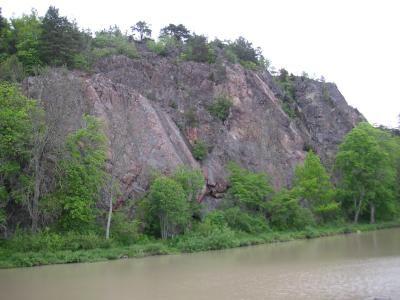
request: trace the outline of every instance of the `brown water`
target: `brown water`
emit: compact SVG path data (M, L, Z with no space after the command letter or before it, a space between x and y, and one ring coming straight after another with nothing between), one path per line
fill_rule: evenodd
M400 299L400 229L389 229L374 232L258 246L220 251L178 255L152 257L87 264L60 265L20 269L0 270L0 299L8 300L21 299L55 299L59 300L74 299L96 300L109 299L175 299L202 299L206 300L217 299L362 299Z

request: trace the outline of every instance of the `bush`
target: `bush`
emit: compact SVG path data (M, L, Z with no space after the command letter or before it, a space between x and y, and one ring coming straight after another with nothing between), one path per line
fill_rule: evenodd
M206 157L208 152L208 148L206 144L201 140L197 140L194 142L193 149L193 155L195 159L201 161Z
M270 224L273 227L280 230L295 229L302 229L310 225L310 226L315 224L314 218L310 210L300 206L298 198L293 195L293 194L286 190L282 190L274 196L267 204L266 207L268 212Z
M96 37L93 40L93 50L92 52L95 59L101 58L106 56L119 54L120 55L124 55L130 58L138 58L138 53L134 44L130 43L125 36L119 33L104 32L96 33Z
M153 52L157 54L162 56L166 56L166 50L165 43L164 45L161 41L157 42L153 40L148 40L146 43L148 49Z
M146 43L148 49L153 52L157 54L162 56L166 56L171 52L178 46L178 41L173 37L165 36L160 38L157 42L153 40L148 40Z
M234 247L239 245L238 241L235 237L235 233L228 227L224 219L224 215L219 211L215 211L206 216L203 222L199 224L189 233L177 238L174 242L174 244L180 251L187 252L201 251L222 249Z
M2 80L12 82L19 82L23 80L25 76L25 73L23 65L18 59L15 55L13 55L8 57L5 61L1 62L0 67L0 80Z
M237 56L233 50L229 48L225 48L224 50L224 54L226 58L230 63L235 64L239 62L237 61L239 61Z
M199 123L196 113L193 109L190 109L184 113L185 121L186 126L191 127L197 127Z
M224 217L228 225L231 229L245 232L250 233L260 233L265 232L269 230L266 220L262 215L252 214L247 213L242 211L237 207L227 209L224 213Z
M265 204L268 196L273 192L267 176L265 173L255 173L240 167L234 163L230 163L228 167L230 174L229 178L230 186L228 193L228 198L239 207L245 210L255 212L260 212L264 211Z
M201 35L193 35L187 40L184 51L182 54L182 58L185 60L190 60L198 62L207 62L211 64L215 62L216 56L212 48L208 43L207 38Z
M137 241L140 237L139 231L139 227L140 223L136 220L132 221L127 219L127 218L123 213L119 212L115 212L112 217L111 232L111 236L114 240L119 242L123 244L131 244Z
M232 102L229 98L224 96L221 96L214 99L214 103L209 106L208 109L211 115L221 120L221 121L225 121L228 118L232 104Z
M85 250L99 248L106 248L111 247L112 241L104 239L98 235L92 232L85 234L70 232L66 234L55 233L47 231L43 231L33 235L26 233L16 233L13 238L7 241L5 247L16 252L24 252L33 251L37 252L42 251L48 251L50 252L62 250L70 250L74 251L79 250Z
M249 61L240 60L240 64L246 69L251 70L258 70L259 68L259 67L255 62Z

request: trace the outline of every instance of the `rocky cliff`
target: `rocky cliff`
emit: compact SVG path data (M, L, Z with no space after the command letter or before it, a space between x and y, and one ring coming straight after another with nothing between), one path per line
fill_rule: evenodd
M247 70L240 66L221 61L214 64L198 63L161 57L150 53L142 53L141 58L133 60L122 56L109 57L98 62L92 74L54 69L43 75L29 78L25 83L26 93L31 97L41 99L48 110L52 103L62 103L64 112L59 118L61 136L80 126L81 114L88 113L99 116L104 122L110 145L108 168L114 172L121 182L125 197L135 197L147 189L150 175L154 170L167 173L182 164L202 169L207 182L206 199L211 200L226 189L226 164L232 160L251 170L268 172L274 186L278 188L290 185L294 167L303 160L308 149L312 149L320 155L324 163L329 167L338 145L345 134L365 118L356 110L349 106L334 84L315 81L307 78L295 77L291 78L292 97L288 100L283 89L269 73ZM209 108L218 97L229 98L232 104L227 118L224 122L210 114ZM192 156L192 147L196 141L203 141L208 147L208 155L201 163Z

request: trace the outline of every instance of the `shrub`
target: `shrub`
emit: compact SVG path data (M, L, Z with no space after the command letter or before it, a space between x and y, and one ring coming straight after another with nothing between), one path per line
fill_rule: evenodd
M190 60L198 62L207 62L211 64L215 62L216 56L213 50L209 45L205 36L199 35L195 35L189 37L186 43L184 51L182 54L182 58L186 60Z
M240 64L246 69L251 70L258 70L259 68L259 67L255 62L249 61L240 60Z
M198 224L192 231L176 239L175 245L180 251L188 252L223 249L234 247L239 245L239 241L235 238L235 234L226 224L223 213L218 210L207 215L203 222Z
M0 80L2 80L12 82L19 82L23 80L25 76L25 73L23 65L18 59L17 56L13 55L9 57L4 61L0 63Z
M221 120L221 121L225 121L228 118L232 104L232 102L229 98L224 96L221 96L214 99L214 103L209 106L208 109L211 115Z
M138 240L140 236L139 231L139 226L140 224L138 220L128 220L124 214L120 212L115 212L112 217L111 232L111 237L115 240L123 244L131 244Z
M259 233L268 231L268 227L265 218L261 215L255 214L251 214L244 212L238 207L233 207L224 211L224 217L228 225L231 229L245 232L250 233Z
M201 161L207 156L208 150L206 143L201 140L196 140L194 143L192 152L195 159Z
M293 194L286 190L282 190L274 196L266 205L270 223L274 228L282 230L291 229L302 229L309 225L314 225L315 222L312 214L310 210L305 208L301 207L297 198Z
M153 52L157 54L162 56L166 56L171 52L172 52L175 47L176 49L178 45L178 41L173 37L167 36L162 36L157 42L153 40L148 40L146 43L148 49Z
M130 58L138 58L138 53L134 44L130 43L125 36L117 32L107 32L103 31L96 34L96 36L93 40L93 49L92 53L93 53L95 59L111 55L119 54L124 55Z
M243 209L250 211L263 211L268 196L273 192L267 176L265 173L255 173L242 168L234 163L230 163L228 167L230 174L229 178L230 186L228 193L228 197L236 204Z
M190 127L197 127L199 122L195 111L192 109L190 109L184 113L185 120L185 124Z
M85 250L99 248L107 248L111 246L112 242L111 240L106 240L92 231L85 234L70 232L66 234L62 234L48 231L43 231L33 235L26 233L16 233L13 238L6 242L6 248L16 252L24 252L33 251L37 252L42 251L47 251L52 252L62 250L70 250L74 251L79 250Z
M226 58L230 63L235 64L239 62L237 61L239 61L237 56L233 50L229 48L225 48L224 50L224 54Z

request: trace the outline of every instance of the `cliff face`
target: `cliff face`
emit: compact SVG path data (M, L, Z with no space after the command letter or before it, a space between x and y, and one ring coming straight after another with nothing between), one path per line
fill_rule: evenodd
M44 103L60 102L69 103L67 112L60 119L63 135L78 127L82 113L90 113L98 116L105 122L105 129L110 141L110 148L108 168L114 170L122 185L125 196L135 196L145 191L152 171L170 172L182 163L202 170L207 181L209 199L226 189L226 164L232 160L251 170L267 172L276 188L290 185L294 167L304 159L307 149L311 148L319 154L326 165L330 165L338 145L345 134L364 118L359 112L349 106L334 84L317 82L309 79L295 78L293 82L295 100L289 104L293 114L289 114L282 109L284 102L284 93L269 74L246 70L240 66L221 62L212 65L190 62L181 62L144 53L141 59L133 60L120 56L106 58L97 64L93 75L54 70L42 76L31 78L25 83L26 92L31 97L43 99ZM224 122L212 116L208 109L218 96L229 97L233 103L228 117ZM209 153L201 163L194 159L192 152L194 141L204 141L209 147Z

